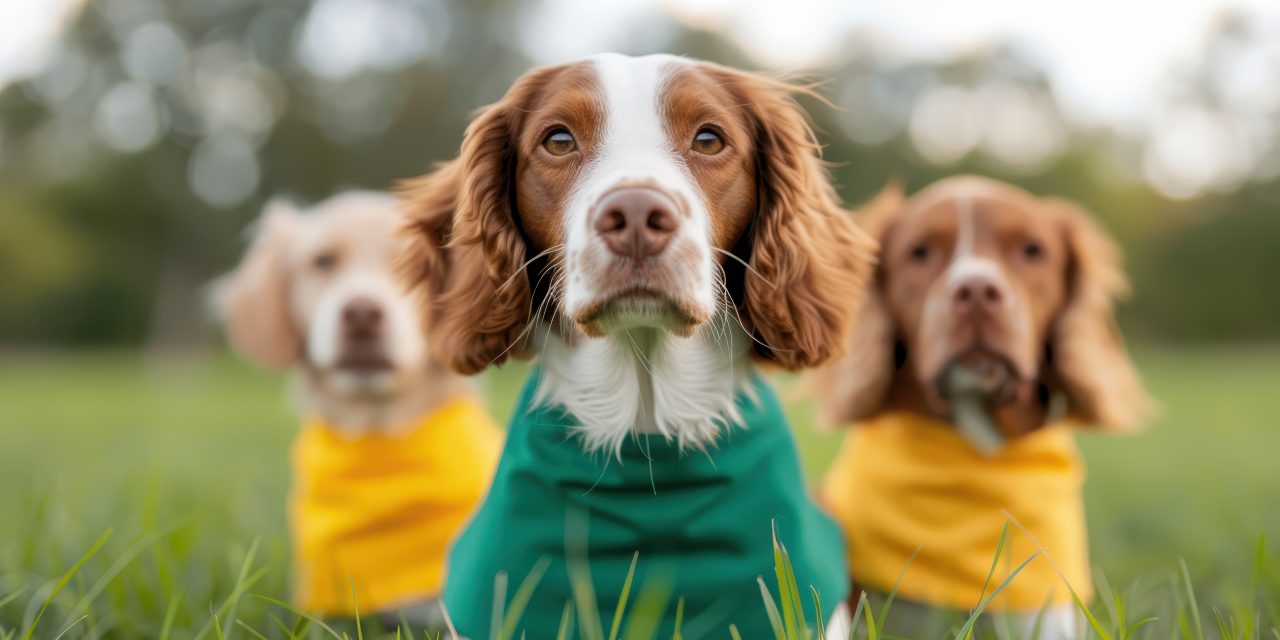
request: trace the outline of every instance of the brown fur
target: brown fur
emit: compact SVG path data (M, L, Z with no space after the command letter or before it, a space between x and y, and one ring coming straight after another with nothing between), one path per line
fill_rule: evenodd
M286 276L289 271L285 262L286 250L293 222L291 205L274 200L266 208L258 222L253 241L237 269L218 285L218 300L229 341L238 352L264 366L277 370L289 369L301 356L302 336L294 320L289 300Z
M739 72L729 72L753 129L757 161L758 208L751 233L750 262L753 273L744 277L745 307L750 326L757 336L756 355L792 370L818 365L843 352L845 341L851 331L861 291L870 274L875 244L856 227L839 205L828 172L822 163L819 145L801 107L795 101L792 95L808 91L797 86Z
M717 122L728 146L737 151L718 158L690 158L690 170L711 204L716 246L748 260L752 271L729 282L745 326L758 340L756 357L792 369L815 365L839 353L850 328L862 283L867 279L873 244L840 209L812 131L792 95L805 89L714 65L700 64L675 74L665 108L672 137L693 136L699 122ZM601 119L591 95L591 78L579 64L537 70L520 79L498 103L484 109L468 129L458 158L403 186L411 247L402 262L402 276L421 293L432 343L439 358L458 371L471 374L525 350L521 340L538 304L543 271L559 259L553 252L544 264L525 264L531 257L562 242L558 219L577 170L538 151L545 121L570 120L585 151L597 143L591 121ZM729 272L737 266L718 257Z
M1070 414L1080 423L1118 431L1134 429L1151 415L1153 406L1126 352L1114 320L1113 303L1128 293L1118 248L1081 208L1061 200L1035 197L1007 186L977 178L959 178L935 184L927 192L906 201L899 186L891 185L862 210L860 222L882 245L883 251L902 250L901 224L907 212L943 204L960 194L990 197L993 206L1008 207L1017 223L1000 229L1003 234L1025 233L1047 241L1044 268L1056 270L1047 276L1057 281L1028 280L1022 293L1031 299L1030 325L1043 348L1034 349L1042 361L1030 368L1039 372L1037 384L1066 393ZM930 402L930 393L918 374L920 341L921 322L904 307L894 308L886 301L920 296L927 283L898 279L896 286L916 288L916 293L888 290L887 267L895 261L883 258L875 279L868 284L847 355L815 376L825 420L840 424L871 419L887 410L907 410L947 418L946 412ZM1048 414L1037 397L1002 407L995 416L1006 433L1021 433L1042 423ZM1010 259L1000 258L1004 269L1018 279L1024 269ZM956 227L936 227L954 235Z

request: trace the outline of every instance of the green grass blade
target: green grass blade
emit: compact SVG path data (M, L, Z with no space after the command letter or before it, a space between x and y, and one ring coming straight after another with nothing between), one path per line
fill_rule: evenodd
M307 620L311 623L316 625L337 640L343 640L341 635L320 619L291 605L276 599L258 594L250 594L251 596L287 610Z
M352 599L357 636L358 640L364 640L363 635L360 608L353 575L347 574Z
M0 599L0 608L1 608L25 594L31 588L27 585L23 585L11 593Z
M678 599L677 604L676 614L673 632L673 640L682 640L682 630L685 601L683 597Z
M864 591L859 594L859 599L852 618L850 626L850 640L856 636L857 628L865 611L869 607L867 593Z
M897 591L899 590L906 573L914 560L923 548L918 546L908 559L897 578L893 587L887 595L885 601L880 609L879 620L883 621L886 620ZM1000 547L1003 547L1004 535L1007 531L1007 522L1000 541ZM993 561L992 571L988 573L987 583L991 580L991 575L994 571L995 565ZM984 584L983 591L984 595L988 584ZM999 549L996 557L997 561L999 557Z
M1198 604L1185 559L1180 559L1181 575L1190 610L1194 636L1198 640L1204 640L1203 629Z
M782 619L779 613L778 608L769 591L762 577L758 576L757 580L761 593L767 616L773 629L776 640L787 640L783 625Z
M803 607L794 576L794 571L785 547L778 539L776 521L772 525L772 537L775 565L775 574L778 582L779 592L779 599L778 604L782 614L787 639L807 639L808 635L804 620Z
M970 640L974 628L979 617L993 599L997 597L1028 564L1040 555L1040 551L1036 551L1019 565L1010 575L1005 578L996 589L973 610L956 637L965 640ZM1005 529L1007 530L1007 523Z
M68 625L70 620L78 614L84 612L89 606L119 574L139 556L158 541L169 535L179 528L180 523L170 523L169 525L154 530L133 543L119 556L87 591L65 617L62 623L64 627Z
M651 568L646 573L646 579L641 585L638 595L627 619L626 630L623 636L623 640L651 640L656 637L658 628L662 620L672 593L673 587L670 575L660 568Z
M158 640L168 640L175 622L179 604L182 602L182 598L184 594L183 589L180 585L177 591L171 598L166 610Z
M1010 523L1006 521L1003 526L992 563L980 594L978 601L981 603L985 598L992 579L993 578L1006 545L1006 541Z
M617 640L618 635L632 585L633 579L637 564L639 555L639 551L635 551L627 574L624 583L614 615L609 636L609 640Z
M65 587L79 570L97 553L110 537L114 530L109 528L71 568L68 572L63 575L44 602L23 636L23 640L30 640L36 628L52 601Z
M573 623L572 614L572 610L573 606L572 601L566 601L557 634L557 640L568 640L572 632L571 628Z
M499 640L504 627L503 622L503 615L505 608L505 600L508 577L506 571L499 571L494 575L493 597L493 601L491 605L490 630L490 636L491 640Z
M236 619L235 623L258 640L268 640L266 636L256 630L240 619Z
M74 627L88 618L88 615L86 614L77 619L68 625L65 626L62 631L55 636L54 640L60 640Z
M866 621L866 625L868 633L868 640L878 640L881 630L873 612L869 606L865 609Z
M588 531L588 519L585 512L572 510L566 513L565 542L566 557L571 589L577 611L579 633L584 640L604 640L604 635L599 616L599 612L594 590L587 551Z
M818 640L825 640L826 636L825 622L823 609L819 592L816 587L810 584L810 588L814 603L817 628L817 636Z
M209 632L219 616L233 619L238 607L239 601L243 594L265 574L269 567L265 566L250 576L249 572L259 547L259 539L255 538L245 555L240 568L234 588L224 601L213 614L213 618L194 636L194 640L200 640Z
M550 566L550 561L543 557L534 566L526 576L515 593L505 615L500 636L504 640L512 638L518 625L537 586Z
M741 636L736 626L737 625L730 624L729 628L729 632L732 640L742 640Z

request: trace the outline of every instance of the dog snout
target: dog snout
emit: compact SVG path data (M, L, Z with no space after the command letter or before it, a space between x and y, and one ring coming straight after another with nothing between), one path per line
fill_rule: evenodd
M345 334L350 339L375 339L380 337L383 328L384 312L381 306L374 299L363 297L357 297L347 302L342 309L342 320Z
M973 273L954 283L950 293L952 309L958 316L985 315L994 315L1001 310L1008 296L1005 285L992 275L984 273Z
M639 259L660 254L674 237L679 226L675 202L669 197L656 189L641 187L629 187L615 190L603 198L598 205L593 222L594 229L612 253L621 257Z

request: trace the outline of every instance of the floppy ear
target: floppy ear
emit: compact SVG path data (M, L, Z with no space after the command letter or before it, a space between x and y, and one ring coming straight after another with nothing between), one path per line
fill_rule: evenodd
M854 225L847 212L839 206L830 177L820 158L820 148L802 110L791 95L806 89L748 74L737 74L737 84L754 123L757 154L758 209L753 227L750 264L753 270L744 279L746 317L757 338L754 344L757 356L793 370L818 365L841 353L850 331L859 298L871 270L875 243Z
M1125 348L1113 311L1115 301L1129 295L1129 285L1121 267L1122 258L1119 248L1096 224L1088 213L1071 203L1048 198L1044 204L1059 214L1065 231L1068 249L1068 302L1058 317L1050 345L1049 365L1067 394L1070 412L1084 424L1120 431L1129 431L1138 427L1154 413L1155 405L1142 384Z
M539 84L537 72L519 80L501 101L482 110L467 129L458 157L423 177L406 182L399 191L406 201L402 208L407 217L408 246L401 258L400 273L417 295L434 353L447 366L461 373L472 374L504 361L515 349L529 318L531 303L530 280L525 272L526 244L517 226L510 196L515 138L524 105Z
M896 330L882 293L884 282L882 263L865 285L846 352L840 357L818 371L814 379L822 420L829 425L839 425L871 418L881 411L896 369L895 356ZM859 209L856 218L864 230L883 247L893 223L905 202L901 182L894 181L884 187L874 199Z
M297 223L299 214L294 205L281 199L274 199L269 202L253 227L255 236L248 250L235 270L215 283L213 290L215 304L233 348L241 354L265 366L275 369L288 369L301 355L301 337L292 317L288 297L284 254Z

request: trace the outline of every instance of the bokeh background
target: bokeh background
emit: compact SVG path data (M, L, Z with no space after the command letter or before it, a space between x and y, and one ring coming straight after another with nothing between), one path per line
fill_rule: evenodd
M498 97L526 69L600 51L667 52L821 80L831 106L808 102L845 201L857 205L895 177L912 190L955 172L980 173L1078 201L1097 215L1125 247L1136 294L1121 311L1121 324L1166 415L1135 438L1084 438L1091 474L1087 497L1095 562L1109 581L1136 594L1181 578L1181 559L1202 597L1228 607L1247 599L1259 571L1258 549L1276 551L1262 536L1280 536L1280 9L1264 0L953 1L497 0L5 0L0 1L0 625L18 629L31 620L64 571L109 527L113 536L50 610L90 634L158 636L165 622L183 638L212 633L211 614L267 605L240 601L237 585L282 598L287 578L283 521L287 445L295 427L281 378L249 367L225 353L205 301L206 282L233 265L245 243L242 231L272 194L311 202L348 187L385 188L455 154L469 111ZM813 432L808 406L792 403L810 474L819 474L840 435ZM485 380L502 417L523 370L517 365Z

